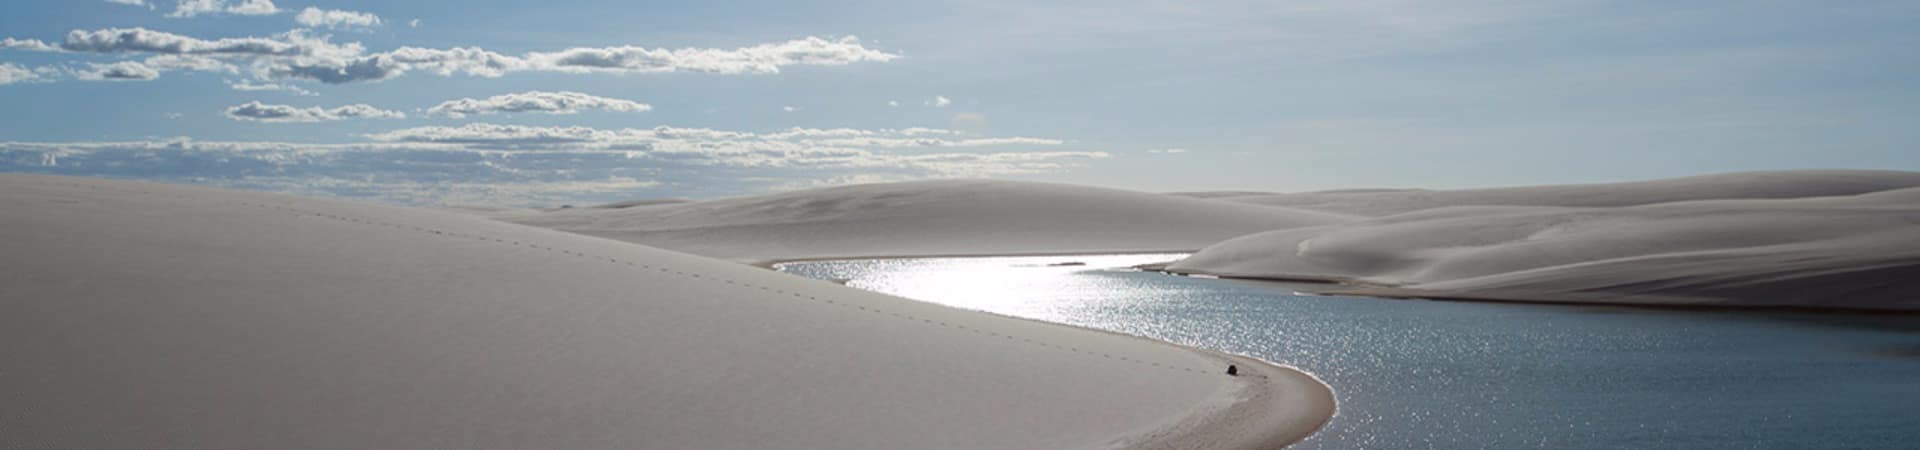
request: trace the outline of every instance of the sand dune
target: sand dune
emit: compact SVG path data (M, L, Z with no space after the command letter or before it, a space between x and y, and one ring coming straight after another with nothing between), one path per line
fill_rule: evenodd
M1920 173L1891 171L1809 170L1801 171L1735 173L1623 183L1539 186L1461 190L1345 190L1287 194L1264 194L1237 192L1205 192L1183 194L1229 201L1369 216L1381 216L1442 207L1478 205L1594 207L1630 206L1694 200L1788 198L1853 195L1901 188L1920 187Z
M0 441L19 447L148 448L942 448L1269 447L1303 437L1331 414L1326 387L1295 371L1236 360L1254 373L1235 378L1219 373L1228 357L1117 335L956 310L680 253L451 213L202 188L62 177L0 175L0 396ZM811 213L878 214L821 205L787 212L800 221ZM1248 222L1284 217L1242 213Z
M910 182L849 186L679 204L641 205L613 209L591 208L495 215L504 220L746 262L794 259L899 255L1002 255L1051 253L1191 250L1246 233L1354 220L1351 216L1165 195L1056 184L971 180Z
M1266 232L1224 241L1167 267L1169 271L1243 277L1347 280L1369 285L1340 290L1347 293L1508 300L1627 303L1639 304L1920 310L1920 231L1920 187L1848 196L1757 200L1708 200L1610 208L1575 208L1524 206L1477 206L1430 209L1342 225ZM1869 189L1920 174L1861 173L1856 183L1825 173L1764 175L1787 186L1805 186L1806 180L1827 178L1823 186ZM1746 192L1754 196L1787 196L1784 188L1771 186ZM1817 190L1806 194L1828 194L1835 190Z

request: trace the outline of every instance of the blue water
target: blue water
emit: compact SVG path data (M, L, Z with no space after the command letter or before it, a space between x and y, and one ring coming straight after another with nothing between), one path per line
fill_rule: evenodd
M965 308L1116 331L1276 361L1310 371L1336 389L1340 412L1324 429L1295 448L1920 448L1920 319L1826 315L1657 311L1638 309L1396 300L1295 294L1314 286L1183 277L1125 269L1131 265L1177 259L1181 254L1044 257L903 259L812 262L781 265L781 270L813 278L846 280L850 286ZM1048 266L1064 262L1085 262L1086 266Z

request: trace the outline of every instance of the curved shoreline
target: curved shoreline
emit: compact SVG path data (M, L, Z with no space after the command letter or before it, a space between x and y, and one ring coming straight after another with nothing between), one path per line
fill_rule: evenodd
M1242 371L1199 408L1168 424L1116 439L1110 447L1136 449L1261 449L1282 448L1306 439L1332 420L1337 413L1337 401L1332 387L1310 373L1298 368L1249 356L1233 354L1098 328L1035 319L979 310L967 310L993 316L1039 324L1085 330L1180 349L1217 362L1217 367L1238 366ZM978 258L1089 255L1082 252L1035 255L903 256L874 256L854 258L813 258L770 261L756 266L778 271L778 266L791 263L889 259L980 257ZM1098 253L1104 254L1142 254L1181 253L1166 252ZM888 295L916 302L951 307L933 302Z

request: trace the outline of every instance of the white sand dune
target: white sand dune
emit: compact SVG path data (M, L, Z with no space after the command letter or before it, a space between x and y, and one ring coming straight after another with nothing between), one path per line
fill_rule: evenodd
M1343 280L1369 285L1338 291L1349 293L1501 300L1623 303L1634 304L1920 310L1920 187L1848 196L1757 200L1708 200L1610 208L1571 208L1528 206L1474 206L1431 209L1342 225L1266 232L1224 241L1167 267L1168 271L1242 277ZM1738 196L1788 196L1768 179L1794 187L1811 178L1827 178L1825 185L1870 189L1920 174L1860 173L1854 183L1828 173L1764 175L1750 182L1765 188L1728 194ZM1644 196L1677 199L1677 194ZM1680 179L1666 185L1690 185ZM1831 189L1803 193L1827 194Z
M1796 198L1852 195L1920 186L1920 173L1894 171L1806 170L1798 171L1735 173L1622 183L1539 186L1462 190L1347 190L1284 194L1266 194L1239 192L1202 192L1181 194L1229 201L1369 216L1381 216L1441 207L1483 205L1591 207L1630 206L1693 200L1730 199Z
M1356 219L1352 216L1165 195L1057 184L980 180L911 182L847 186L679 204L639 205L620 208L585 208L497 215L501 220L638 243L738 261L760 263L776 260L906 255L1003 255L1052 253L1193 250L1232 237L1260 231L1343 222Z
M734 449L753 448L940 448L1269 447L1300 438L1326 420L1332 402L1325 387L1296 371L1232 359L1252 373L1235 378L1220 373L1229 357L1123 336L976 313L909 301L697 256L445 212L180 186L62 177L0 175L0 434L0 442L23 448L430 448L473 447ZM827 204L804 210L852 213Z

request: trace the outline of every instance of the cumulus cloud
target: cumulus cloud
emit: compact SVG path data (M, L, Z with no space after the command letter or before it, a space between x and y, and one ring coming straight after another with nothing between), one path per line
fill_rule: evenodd
M83 80L100 81L140 81L156 79L161 75L159 71L139 62L131 61L118 62L105 64L89 63L89 68L75 71L75 76Z
M226 110L228 117L237 120L277 123L300 122L316 122L366 118L367 119L391 119L404 118L405 114L400 112L384 110L365 104L355 104L331 108L311 107L303 108L287 105L266 104L256 101L231 107Z
M1162 149L1152 149L1148 150L1148 153L1163 154L1175 154L1188 153L1190 150L1183 148L1164 148Z
M381 25L384 21L375 14L362 12L339 10L325 10L313 7L307 7L295 16L296 23L307 27L341 29L366 29Z
M146 66L162 72L179 70L213 72L237 73L238 69L233 65L218 59L203 56L162 54L147 58L141 63Z
M889 61L899 56L863 47L857 37L850 36L830 40L811 36L806 38L733 49L695 48L670 49L629 46L596 48L576 48L553 52L532 52L523 57L533 66L563 71L603 71L649 73L657 72L686 71L731 74L756 73L778 73L783 65L841 65L865 61Z
M149 6L145 0L105 0L109 3L134 6Z
M238 81L228 80L227 83L230 88L239 91L279 91L288 92L300 96L318 96L319 94L294 85L279 83L256 83L243 80Z
M629 100L595 96L578 92L564 91L553 92L541 91L531 91L492 96L484 99L465 98L444 102L429 109L429 115L457 118L473 115L504 113L574 114L582 110L594 109L621 112L642 112L652 110L650 105Z
M58 47L36 39L27 39L5 38L0 40L0 49L24 50L35 51L60 51Z
M474 47L439 49L404 47L392 51L345 58L291 58L274 61L262 72L268 77L308 79L332 84L383 80L414 71L430 72L443 76L458 74L486 77L495 77L518 71L545 71L571 73L659 73L681 71L722 74L777 74L782 66L805 65L840 65L869 61L889 61L899 56L863 47L856 38L851 36L832 40L810 37L784 42L732 49L690 48L674 49L633 47L575 48L552 52L532 52L517 57Z
M924 102L927 106L931 106L939 108L943 108L949 106L952 102L949 98L942 96L936 96Z
M34 81L40 79L39 74L28 68L10 63L0 63L0 85Z
M417 18L408 21L408 26L411 28L417 28L421 25L421 20Z
M230 57L261 57L265 56L342 58L362 53L364 49L357 43L335 45L323 37L317 38L300 31L293 31L266 38L252 37L207 40L137 27L70 31L58 48L66 51L92 53L144 53Z
M175 18L188 18L206 15L228 14L233 15L269 15L276 14L280 11L271 0L180 0L174 11L165 16Z
M334 84L383 80L414 72L426 72L448 77L457 74L494 78L511 72L538 71L573 73L654 73L684 71L723 74L777 74L782 67L804 65L841 65L863 62L889 61L900 56L864 47L855 36L830 39L812 37L732 49L696 48L646 48L633 46L567 49L554 52L533 52L515 56L470 46L444 49L401 47L390 51L369 53L357 42L335 44L326 36L315 36L303 29L265 37L202 39L137 27L70 31L57 46L39 40L7 38L0 46L13 49L94 53L141 53L197 55L250 62L253 74L260 79L299 79Z

